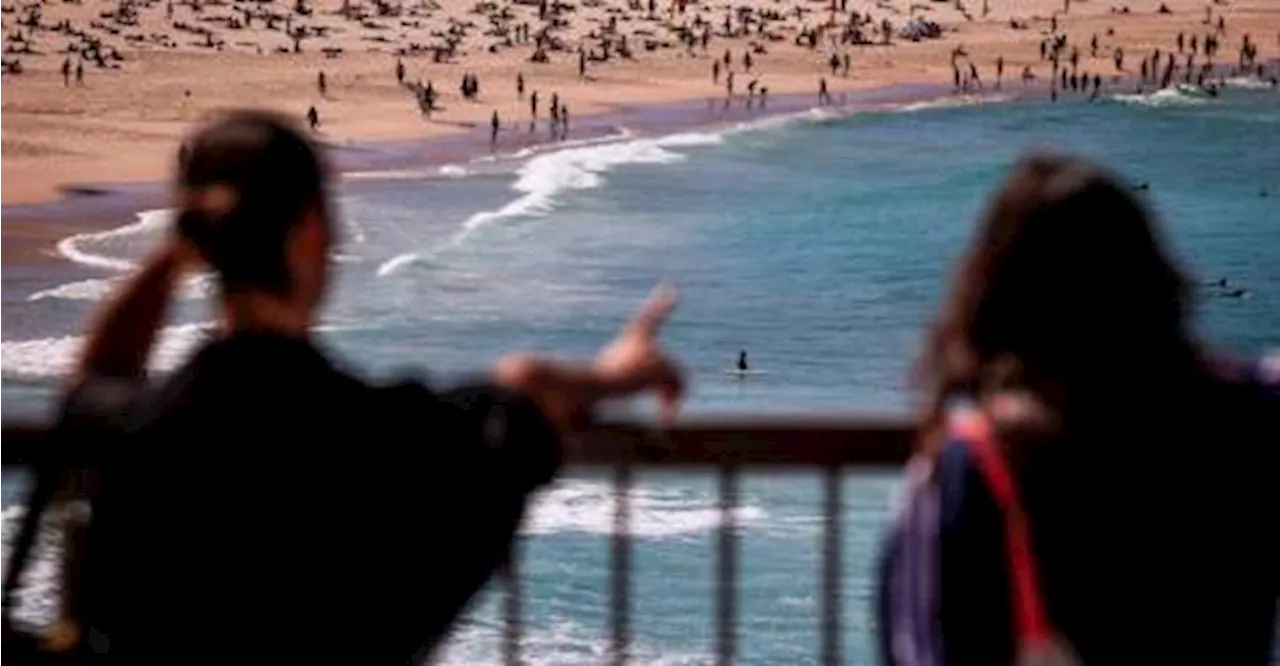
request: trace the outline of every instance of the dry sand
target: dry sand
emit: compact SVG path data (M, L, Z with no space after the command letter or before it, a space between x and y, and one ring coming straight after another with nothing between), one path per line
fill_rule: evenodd
M846 8L899 28L913 15L941 24L943 37L914 43L895 37L891 45L840 45L836 40L849 13L832 12L830 0L737 0L732 4L786 15L767 24L776 39L758 34L753 23L748 37L719 35L729 3L690 1L682 15L670 0L657 1L657 18L650 18L647 0L566 0L551 35L561 44L546 63L532 63L533 42L508 45L500 34L526 22L534 36L544 26L536 0L477 2L470 0L419 0L382 6L362 0L311 0L298 15L293 0L186 0L171 5L164 0L4 0L5 59L21 61L22 74L4 74L2 91L3 203L34 202L54 198L65 183L160 180L166 177L179 135L213 109L246 105L276 108L302 119L310 106L318 108L321 134L330 142L419 139L485 125L496 109L506 123L528 122L528 102L517 99L515 77L523 72L528 91L540 91L544 119L550 93L557 92L575 117L606 112L620 104L653 103L724 96L724 86L711 83L712 62L731 49L739 95L752 76L742 74L742 53L754 43L768 51L754 55L753 73L771 93L816 93L819 78L827 74L833 92L903 83L950 83L952 49L961 44L989 83L997 56L1004 56L1006 81L1017 78L1027 64L1043 79L1050 71L1037 52L1053 16L1082 52L1081 69L1112 75L1111 49L1124 47L1130 72L1153 49L1171 50L1178 32L1207 34L1206 7L1228 22L1218 63L1233 63L1243 34L1251 33L1265 61L1280 53L1280 0L1236 0L1215 5L1202 0L1164 0L1173 13L1157 13L1161 0L1075 0L1064 15L1063 0L988 0L985 19L982 0L960 3L925 0L848 0ZM412 45L445 46L450 25L456 25L455 53L448 62L435 62L430 52L403 55L407 82L433 82L441 109L425 119L411 93L395 79L396 51ZM618 17L615 34L626 35L635 59L588 63L588 78L578 77L578 45L597 51L610 16ZM118 52L121 60L84 61L84 85L64 85L61 68L69 46L82 44L99 39L105 53ZM701 14L714 31L707 49L682 47L677 30ZM833 20L838 24L814 49L794 43L798 32ZM832 77L824 64L833 53L852 56L852 75ZM479 75L479 100L463 101L458 84L464 71ZM310 32L295 52L285 26ZM1097 62L1089 58L1088 41L1096 33L1102 46ZM32 7L40 10L39 29L24 24ZM317 73L325 71L328 94L322 98L317 89ZM249 28L230 26L248 11L253 14ZM1011 18L1028 23L1025 29L1011 28ZM12 53L26 43L37 53ZM68 20L72 31L55 29Z

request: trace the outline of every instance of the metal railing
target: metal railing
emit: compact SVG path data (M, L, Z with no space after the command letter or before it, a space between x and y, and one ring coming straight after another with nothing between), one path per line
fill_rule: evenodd
M740 473L747 469L785 468L819 470L823 473L823 527L820 539L820 663L831 665L842 663L841 516L841 473L847 468L900 466L908 457L914 430L908 421L882 418L796 416L788 417L702 417L665 430L627 423L604 424L566 438L565 462L567 466L612 469L615 496L610 568L610 664L628 664L630 644L631 545L629 492L635 467L700 468L718 472L720 526L717 535L716 589L716 664L733 664L737 657L737 585L738 567L736 514ZM506 664L520 664L523 602L517 550L504 576L502 653ZM4 424L2 460L5 467L29 465L36 459L44 432L33 425Z

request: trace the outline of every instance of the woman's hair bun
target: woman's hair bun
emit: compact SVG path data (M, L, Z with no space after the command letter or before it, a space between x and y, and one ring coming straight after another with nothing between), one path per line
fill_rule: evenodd
M177 225L179 233L199 250L206 260L215 266L221 263L223 249L234 230L230 229L239 203L239 194L234 187L221 182L192 188L183 194Z

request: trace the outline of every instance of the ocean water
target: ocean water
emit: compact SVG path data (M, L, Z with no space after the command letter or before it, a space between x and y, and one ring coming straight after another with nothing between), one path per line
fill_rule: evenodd
M320 336L335 352L372 377L419 371L440 382L463 378L503 352L522 347L585 356L604 343L658 280L673 280L682 290L682 304L663 334L693 376L687 412L908 411L913 407L908 375L921 339L985 199L1014 160L1028 148L1065 150L1094 158L1149 188L1146 193L1182 263L1199 280L1229 279L1248 293L1240 299L1203 287L1196 316L1202 335L1226 351L1252 356L1280 343L1280 91L1238 80L1216 100L1178 91L1065 103L955 98L857 113L818 111L662 137L620 136L417 173L369 174L347 180L339 202L348 226L335 266L340 276ZM636 664L710 663L714 642L713 567L718 518L714 479L701 475L643 474L631 500L636 541L633 618ZM613 506L607 478L573 473L539 497L525 527L526 655L536 664L601 663L608 644L608 548ZM818 656L819 478L795 475L751 475L744 481L738 518L742 527L739 646L743 664L815 664ZM126 229L68 239L59 249L74 264L4 272L2 387L5 419L46 411L89 311L164 226L165 212L146 213ZM852 473L845 481L845 652L849 663L872 663L873 560L898 485L895 472ZM162 341L157 368L173 367L208 331L207 285L194 281ZM442 657L447 664L496 661L500 627L492 598L482 600ZM725 375L743 347L762 374L740 382ZM6 475L6 531L19 511Z

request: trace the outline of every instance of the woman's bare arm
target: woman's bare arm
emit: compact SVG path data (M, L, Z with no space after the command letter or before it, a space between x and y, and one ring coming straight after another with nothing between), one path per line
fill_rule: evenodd
M146 365L158 332L168 314L172 294L182 276L185 262L182 250L174 243L157 251L95 317L75 369L74 377L77 382L91 376L101 376L125 379L140 379L145 375Z

